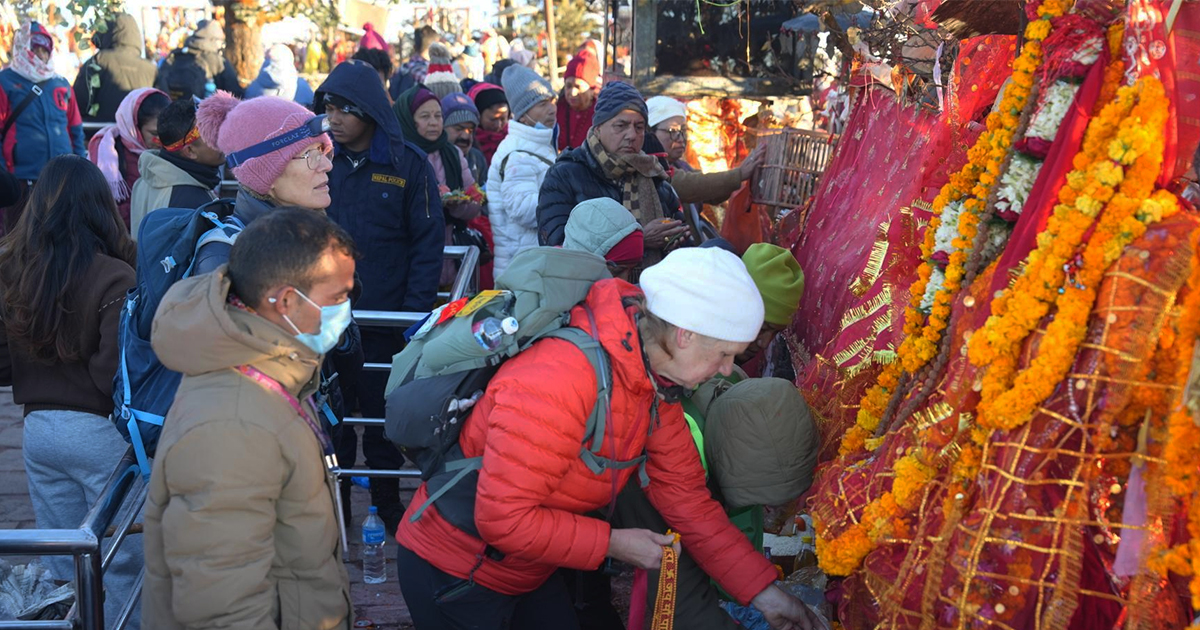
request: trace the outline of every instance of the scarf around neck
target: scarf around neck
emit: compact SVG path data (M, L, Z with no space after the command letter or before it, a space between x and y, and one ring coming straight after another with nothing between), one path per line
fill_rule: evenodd
M393 110L400 122L404 137L410 140L423 151L428 154L438 153L441 158L446 177L445 186L452 190L461 190L464 186L461 159L462 154L456 145L449 142L447 134L444 130L438 138L431 141L424 138L418 133L412 111L411 104L415 95L423 86L418 85L402 93L393 106Z
M116 144L119 139L128 151L137 157L149 148L144 144L140 130L137 125L138 110L146 97L154 93L165 94L159 90L152 88L139 88L129 93L122 101L115 115L116 122L101 129L88 143L88 158L98 166L108 182L115 200L119 203L130 197L130 191L120 170L120 158Z
M596 160L607 178L619 184L622 189L622 205L631 212L641 225L647 225L650 221L664 218L664 213L657 189L655 178L666 178L666 173L658 159L653 156L640 152L636 154L611 154L604 149L594 128L588 135L585 144L588 150ZM646 243L648 248L654 244Z
M507 127L501 131L491 131L477 126L475 137L475 144L485 156L486 160L490 163L501 142L507 137Z

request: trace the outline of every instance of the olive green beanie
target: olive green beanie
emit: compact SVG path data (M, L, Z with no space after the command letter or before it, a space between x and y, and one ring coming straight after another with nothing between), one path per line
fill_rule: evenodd
M783 326L790 325L797 310L804 290L804 274L797 261L790 251L776 245L765 243L757 243L748 248L742 259L754 282L761 293L765 308L765 323Z

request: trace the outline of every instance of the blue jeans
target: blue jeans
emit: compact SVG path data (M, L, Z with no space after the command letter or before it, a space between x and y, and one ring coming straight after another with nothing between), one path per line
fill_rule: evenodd
M99 501L100 494L128 445L108 418L82 412L60 410L33 411L25 417L23 433L23 452L31 499L38 529L74 529L80 527L89 509ZM115 627L116 620L130 596L133 583L144 564L142 536L136 534L125 539L104 576L106 627ZM50 556L42 559L56 580L74 580L72 556ZM140 626L140 606L134 610L126 629L135 630Z

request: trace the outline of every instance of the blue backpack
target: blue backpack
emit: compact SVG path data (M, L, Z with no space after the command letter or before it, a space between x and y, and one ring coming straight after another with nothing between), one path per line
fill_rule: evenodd
M195 257L201 246L211 242L233 243L244 226L232 214L234 200L221 198L196 209L180 208L164 208L149 213L140 225L138 237L137 284L127 294L120 318L118 331L119 356L113 391L115 405L112 419L119 431L133 445L142 474L148 477L151 469L149 459L154 455L164 419L172 403L182 375L164 367L150 345L151 322L165 293L175 282L191 276Z

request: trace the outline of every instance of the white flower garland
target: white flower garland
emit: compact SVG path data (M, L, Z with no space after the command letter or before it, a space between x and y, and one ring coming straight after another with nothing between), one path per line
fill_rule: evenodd
M938 265L933 265L931 274L919 307L920 310L926 313L930 313L936 295L942 288L945 282L945 277L944 270Z
M954 252L953 240L958 236L958 228L959 218L964 207L962 201L955 201L947 204L940 217L940 223L935 235L935 241L933 253L943 252L948 255Z
M1035 182L1042 166L1041 161L1021 153L1015 152L1005 173L1001 178L997 196L996 208L1001 211L1009 211L1020 214Z
M1046 90L1037 110L1034 114L1025 135L1026 138L1039 138L1050 142L1054 140L1063 119L1066 115L1078 89L1078 85L1062 80L1058 80Z

